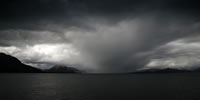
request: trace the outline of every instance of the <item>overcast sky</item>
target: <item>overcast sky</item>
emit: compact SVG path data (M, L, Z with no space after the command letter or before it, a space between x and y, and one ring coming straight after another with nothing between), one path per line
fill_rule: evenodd
M130 72L147 68L169 68L190 69L200 67L200 6L197 0L0 0L0 14L0 51L14 56L18 58L23 62L39 68L47 68L56 64L69 65L90 72Z

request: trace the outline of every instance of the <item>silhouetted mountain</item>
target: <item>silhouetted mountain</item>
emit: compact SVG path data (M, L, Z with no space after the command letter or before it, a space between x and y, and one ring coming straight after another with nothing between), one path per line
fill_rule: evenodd
M45 70L45 72L56 73L80 73L81 71L75 68L65 66L61 65L56 65L51 68L47 70Z
M193 72L200 72L200 68L196 68L194 69L190 70Z
M26 65L22 63L16 58L12 56L2 53L0 53L0 73L11 73L9 72L17 73L21 73L19 72L24 73L29 73L42 72L42 71L36 68L34 68L30 66Z
M138 73L174 73L187 72L193 72L189 70L177 69L170 68L166 68L164 69L148 69L135 72Z

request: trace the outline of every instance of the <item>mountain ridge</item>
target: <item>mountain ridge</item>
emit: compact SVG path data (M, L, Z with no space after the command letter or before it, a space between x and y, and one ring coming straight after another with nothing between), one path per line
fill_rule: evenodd
M190 72L197 72L196 69L194 70L183 69L171 68L165 68L161 69L157 68L154 68L150 69L146 69L134 72L137 73L177 73Z
M49 69L44 70L44 72L51 73L81 73L81 71L75 68L66 66L64 65L55 65Z
M16 73L37 73L42 72L41 70L28 65L22 63L21 61L14 57L6 54L4 53L0 53L0 73L11 73L9 72Z
M32 66L24 64L19 60L17 58L7 54L0 52L0 73L81 73L81 71L75 68L62 65L54 65L52 68L44 70L32 67Z

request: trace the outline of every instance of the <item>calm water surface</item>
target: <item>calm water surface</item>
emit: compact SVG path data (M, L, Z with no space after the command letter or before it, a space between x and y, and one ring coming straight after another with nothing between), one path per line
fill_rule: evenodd
M180 73L178 74L144 74L122 75L85 75L63 74L0 74L0 100L200 100L200 73Z

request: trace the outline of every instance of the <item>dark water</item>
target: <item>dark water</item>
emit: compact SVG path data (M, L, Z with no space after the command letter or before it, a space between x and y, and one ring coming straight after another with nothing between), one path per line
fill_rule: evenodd
M84 75L62 74L0 74L0 100L200 100L200 73L181 73L179 74L146 74L124 75Z

